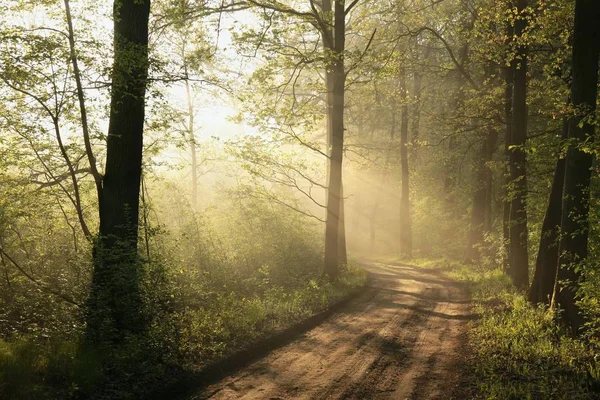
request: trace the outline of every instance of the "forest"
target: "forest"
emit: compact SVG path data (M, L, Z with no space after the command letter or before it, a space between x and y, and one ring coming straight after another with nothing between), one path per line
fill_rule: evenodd
M600 41L600 1L590 0L0 0L0 399L528 399L600 399L600 147L596 140Z

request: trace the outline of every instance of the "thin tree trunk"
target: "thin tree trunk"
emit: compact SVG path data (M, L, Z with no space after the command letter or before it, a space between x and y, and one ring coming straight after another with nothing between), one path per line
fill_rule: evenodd
M573 44L571 96L577 115L569 120L569 138L573 142L566 153L561 222L561 233L559 249L559 266L553 300L553 304L558 304L564 311L560 316L576 331L582 327L584 319L576 302L577 291L581 272L577 267L584 263L588 252L590 180L594 155L578 147L584 143L593 141L595 128L585 117L595 114L597 97L599 45L600 37L600 2L593 0L576 0Z
M420 132L421 108L422 83L423 75L419 70L415 70L413 74L413 94L412 92L413 99L411 117L411 142L413 145L411 149L412 150L410 155L411 159L411 163L414 169L418 162L418 153L417 151ZM424 54L424 59L427 60L431 53L432 48L428 45Z
M496 146L498 134L496 130L490 130L484 140L482 145L478 162L478 166L471 218L471 223L468 242L467 257L468 261L477 261L480 257L479 247L483 244L485 235L491 231L491 224L487 221L491 219L491 210L492 172L489 163L492 159Z
M73 203L75 207L79 222L85 237L91 241L92 235L85 220L81 199L79 183L76 174L75 169L65 147L60 130L59 121L57 117L53 117L54 130L61 154L67 166L73 187Z
M449 157L445 160L444 171L444 192L446 195L445 203L446 213L450 219L456 214L457 210L455 191L457 184L457 172L458 162L455 155L458 145L458 141L455 134L448 138L448 153ZM457 70L456 74L457 93L454 106L455 110L459 110L464 106L465 94L463 87L465 80L464 75ZM469 54L469 48L468 43L465 43L460 50L460 64L466 65ZM452 237L454 227L450 225L444 235L448 239ZM454 116L458 122L458 113ZM458 130L459 126L454 127Z
M137 245L139 218L139 204L145 108L145 97L148 68L148 24L150 8L150 0L114 0L114 64L112 78L111 105L108 132L106 164L102 193L99 203L100 213L100 232L94 251L94 268L90 296L88 302L87 329L87 339L93 343L122 341L125 336L142 332L145 328L145 320L143 316L140 284L141 274Z
M554 289L559 259L558 248L559 235L562 209L562 201L565 167L565 159L560 156L556 163L555 171L548 203L543 223L535 271L531 286L528 295L528 300L533 303L550 303ZM566 139L568 135L568 122L566 119L563 124L563 129L562 140Z
M338 240L338 249L339 261L341 267L347 265L347 255L346 242L345 219L345 206L343 184L343 177L340 192L340 214Z
M192 90L187 79L186 78L185 83L188 111L188 137L189 149L191 157L191 172L192 194L192 205L195 211L197 206L198 196L198 176L197 155L195 134L194 115L194 106ZM187 64L185 67L185 73L187 78Z
M510 244L510 209L512 198L512 192L510 189L510 145L512 138L512 99L513 95L514 65L514 61L511 61L511 65L504 68L505 90L505 96L504 100L505 104L505 154L504 187L503 216L503 235L504 255L503 266L504 272L510 275L512 274L511 267ZM507 36L510 38L513 34L513 30L510 25L507 29Z
M66 22L67 20L68 36L71 62L73 69L73 74L76 82L77 94L80 111L81 120L84 143L87 157L90 167L91 173L94 179L98 198L100 198L102 194L102 178L100 173L97 168L96 161L91 144L85 99L81 77L75 45L75 38L69 0L64 0Z
M406 82L406 70L403 68L400 73L400 78L402 107L400 142L400 156L402 180L401 185L400 218L400 255L408 257L412 257L412 237L410 213L410 201L409 194L410 190L409 181L408 142L408 124L409 120L408 111L408 100Z
M338 277L340 264L339 243L340 211L342 196L342 170L344 135L344 113L345 79L344 56L345 46L345 16L344 3L337 1L335 5L334 12L333 57L332 61L333 77L333 95L331 121L331 150L329 175L325 245L325 257L324 274L332 278Z
M526 288L528 284L528 239L527 216L527 185L525 144L527 135L527 110L526 97L527 75L527 47L519 42L517 50L516 68L514 74L512 128L510 158L511 183L514 188L514 192L511 204L510 239L511 267L513 282L518 288ZM518 0L517 4L519 15L515 23L515 35L517 40L521 40L526 26L526 20L523 12L526 7L526 0Z

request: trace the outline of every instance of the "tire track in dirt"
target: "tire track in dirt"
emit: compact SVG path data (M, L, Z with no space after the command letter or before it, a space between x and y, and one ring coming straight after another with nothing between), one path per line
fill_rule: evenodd
M397 399L451 399L453 390L461 382L459 353L470 316L468 296L463 288L434 271L415 268L372 263L366 266L371 278L371 285L368 290L320 325L247 367L194 395L190 399Z

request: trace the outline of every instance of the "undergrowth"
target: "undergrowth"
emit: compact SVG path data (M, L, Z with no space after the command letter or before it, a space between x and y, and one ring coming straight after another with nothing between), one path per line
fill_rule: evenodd
M182 326L182 347L185 352L185 358L188 362L187 368L202 369L226 356L248 347L269 336L326 309L330 306L364 285L366 280L366 273L361 269L349 266L340 279L334 282L317 279L312 279L292 289L281 286L274 286L267 289L261 294L242 298L236 292L219 293L215 295L211 302L202 308L184 310L177 318Z
M207 293L201 307L188 306L163 316L152 328L146 338L142 338L142 346L129 344L110 352L111 366L123 371L102 371L96 355L83 354L77 340L44 340L37 336L24 336L10 341L0 340L0 399L22 400L81 399L138 399L177 379L178 371L199 371L229 355L246 348L323 310L347 296L365 284L366 275L363 270L349 266L337 281L331 282L316 277L307 281L298 281L292 288L271 284L263 290L250 295L233 291ZM160 343L167 339L172 342L167 345ZM138 360L131 366L131 358Z
M473 311L478 317L470 329L469 342L472 353L472 372L480 397L486 399L512 399L516 400L535 399L600 399L600 361L598 350L590 340L572 337L557 321L555 313L543 306L534 306L526 301L523 294L515 289L506 275L498 268L482 266L463 265L454 261L412 261L415 266L441 269L449 276L468 285L473 298Z
M32 289L28 281L15 275L6 291L0 290L0 399L21 400L29 399L44 400L68 399L87 400L141 399L177 382L189 372L198 372L241 350L249 348L272 335L322 311L364 285L367 273L351 265L343 269L335 282L322 277L323 253L321 227L297 213L287 212L268 202L253 200L220 201L215 209L196 214L178 202L186 197L167 194L159 219L170 223L152 228L140 245L143 272L141 282L144 320L148 322L143 332L104 346L86 343L83 307L68 307L53 295ZM52 260L73 272L73 277L65 271L60 281L67 283L79 282L76 301L85 305L91 270L91 252L82 251L69 259L58 258Z

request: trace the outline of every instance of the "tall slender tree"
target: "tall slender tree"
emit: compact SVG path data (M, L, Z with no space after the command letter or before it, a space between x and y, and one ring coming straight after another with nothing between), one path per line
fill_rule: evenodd
M512 138L512 98L513 94L514 64L514 60L511 60L509 65L503 67L503 72L505 83L504 99L505 137L504 141L505 145L504 149L506 166L504 171L504 190L503 213L503 240L504 250L503 269L505 273L511 274L511 267L510 224L511 196L510 185L510 145ZM513 26L507 24L507 37L512 37L513 33Z
M471 214L471 222L468 239L467 258L472 261L477 260L480 256L479 246L484 242L485 234L491 232L492 180L492 171L489 164L493 157L497 144L498 132L493 128L489 128L484 137L478 159L476 178L476 184L473 199L473 206Z
M401 68L400 75L400 91L401 109L400 140L401 187L400 212L400 254L406 257L412 257L412 234L410 212L410 184L409 180L410 174L408 156L408 149L409 117L408 113L409 107L408 102L407 73L405 68Z
M327 147L329 157L331 157L331 152L333 140L334 83L335 79L334 70L328 61L325 67L325 77L327 93L326 97L327 107L326 117L327 121ZM327 58L334 54L335 49L332 48L332 44L329 38L333 38L332 23L331 17L333 12L332 4L331 0L324 0L322 4L322 11L323 19L327 22L323 28L321 34L325 56ZM340 203L338 233L338 250L339 264L343 265L347 264L347 252L346 245L344 201L343 192L343 175L342 177L342 185L340 195ZM330 160L328 160L328 178L331 167Z
M595 129L589 118L596 111L598 76L598 62L600 42L600 2L593 0L576 0L573 40L571 98L576 114L569 119L569 147L566 154L561 217L561 232L559 250L559 265L553 300L553 304L557 305L564 309L563 318L573 329L578 330L584 324L584 319L577 304L577 290L581 272L580 267L585 261L588 254L589 206L591 172L594 156L584 147L594 140Z
M347 12L343 1L336 1L333 8L333 34L328 36L326 42L326 51L330 54L328 64L332 70L332 80L331 135L330 167L329 172L327 211L325 242L325 260L324 273L333 278L338 277L340 261L339 244L340 209L342 198L342 171L344 136L344 115L346 71L344 65L344 59L346 32L346 16Z
M150 0L115 0L113 7L114 31L114 53L110 110L105 169L99 203L100 226L99 235L94 250L94 268L91 290L88 302L87 337L92 342L113 342L122 340L123 335L141 333L145 328L140 287L141 271L137 250L140 185L142 166L142 152L145 111L145 98L148 70L148 44Z
M527 120L528 116L527 105L527 48L524 35L527 23L526 9L528 0L517 0L517 14L514 26L515 39L516 43L515 67L513 79L512 128L510 139L509 157L511 185L513 189L510 213L510 269L513 282L517 287L524 288L528 286L528 242L527 209L526 201L527 197L527 181L525 144L527 137Z
M555 167L555 171L547 207L543 222L538 253L536 263L536 267L530 288L528 294L528 300L533 303L550 303L554 289L559 258L558 248L559 240L559 231L561 220L562 203L565 167L565 158L559 156ZM568 135L568 121L564 120L563 126L562 139L566 139Z

